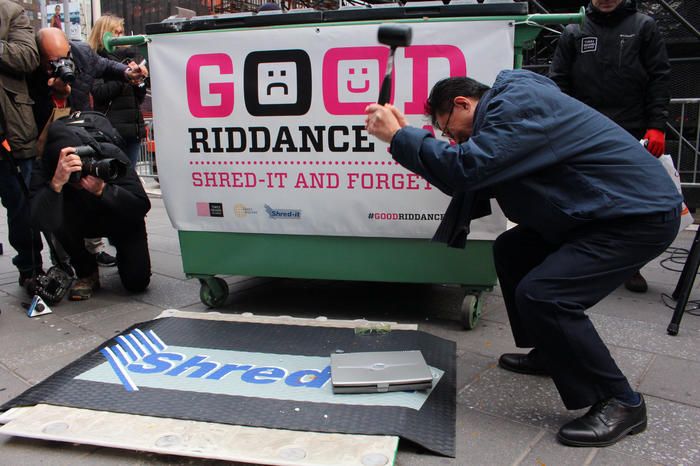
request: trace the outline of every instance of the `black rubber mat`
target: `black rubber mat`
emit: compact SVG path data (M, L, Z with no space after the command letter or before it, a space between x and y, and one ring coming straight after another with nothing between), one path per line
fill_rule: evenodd
M18 406L30 406L41 403L106 411L229 424L308 431L400 436L438 454L455 457L456 386L455 343L418 331L396 330L382 334L356 335L353 329L347 329L214 321L179 318L163 318L135 325L121 334L0 407L0 412ZM294 401L228 393L204 393L190 390L144 387L129 392L121 383L106 383L75 378L94 368L105 366L107 360L103 349L124 343L125 335L133 339L136 332L146 337L154 334L168 346L189 347L260 354L268 358L272 355L288 355L326 357L335 352L420 350L430 366L445 372L419 410L400 406L372 406L309 401ZM258 374L257 383L270 379L274 373L269 370Z

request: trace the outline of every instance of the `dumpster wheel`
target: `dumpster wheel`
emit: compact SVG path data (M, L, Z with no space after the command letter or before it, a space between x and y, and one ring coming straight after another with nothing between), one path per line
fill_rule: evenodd
M224 304L229 294L228 284L222 278L216 277L208 277L206 278L199 278L201 287L200 290L200 299L202 303L211 308L215 308Z
M460 312L460 320L463 326L467 331L475 328L480 318L483 304L482 292L478 291L476 292L467 290L463 299Z

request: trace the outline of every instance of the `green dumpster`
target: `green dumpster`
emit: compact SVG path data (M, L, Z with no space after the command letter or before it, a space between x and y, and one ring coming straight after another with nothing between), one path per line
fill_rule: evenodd
M584 15L527 15L527 3L442 4L442 2L343 8L332 11L300 10L259 14L244 13L173 20L147 26L147 37L110 39L111 44L148 42L158 166L163 197L170 219L178 231L185 274L201 281L201 301L212 308L225 303L229 288L216 274L393 282L455 284L465 290L461 320L466 328L473 328L479 318L483 293L497 283L490 247L507 222L494 203L494 215L473 222L466 249L454 249L429 241L448 203L448 197L392 161L385 145L364 132L364 107L376 100L390 50L376 41L380 23L401 22L412 26L413 44L396 52L391 101L407 115L411 124L430 128L423 116L423 103L436 80L452 75L466 75L490 84L501 69L520 65L522 52L536 36L542 24L581 21Z

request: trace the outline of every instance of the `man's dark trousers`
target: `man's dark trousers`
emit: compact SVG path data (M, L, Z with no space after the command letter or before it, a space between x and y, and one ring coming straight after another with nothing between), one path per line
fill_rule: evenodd
M128 291L137 292L143 291L150 283L151 267L144 219L126 224L106 213L100 214L79 212L75 209L64 205L64 221L60 229L56 230L54 234L71 258L71 264L79 278L87 277L97 271L98 267L94 256L85 249L84 238L107 237L112 245L116 248L117 266L122 284Z
M567 409L579 409L630 390L629 383L616 364L585 312L615 289L648 262L663 252L671 243L677 234L679 223L679 208L667 213L596 221L561 235L561 242L555 243L544 239L541 234L527 227L517 226L501 234L494 243L494 260L516 345L523 348L533 347L537 349L555 384Z
M12 162L3 154L0 163L0 197L3 205L7 210L8 234L10 245L19 253L13 259L13 263L19 271L31 275L31 271L39 271L42 267L42 243L39 230L31 227L29 211L29 202L20 184ZM14 159L28 187L33 161L33 159Z

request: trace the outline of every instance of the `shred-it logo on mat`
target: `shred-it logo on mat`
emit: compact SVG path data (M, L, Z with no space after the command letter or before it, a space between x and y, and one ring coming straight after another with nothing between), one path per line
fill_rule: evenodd
M144 332L138 329L130 333L116 337L118 343L111 347L106 347L100 350L107 360L123 385L127 391L138 391L139 389L130 377L127 369L129 365L152 355L156 355L168 348L157 335L152 331Z
M371 394L334 395L332 391L330 357L267 353L210 348L205 340L200 347L192 347L168 345L152 330L135 329L117 337L115 344L105 346L99 351L106 361L79 375L75 379L101 383L122 385L129 396L136 396L142 388L169 390L324 403L393 406L401 406L418 410L428 398L430 391L396 392ZM433 367L435 387L444 372Z

